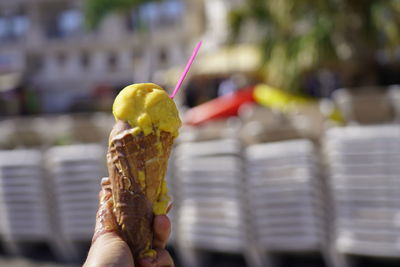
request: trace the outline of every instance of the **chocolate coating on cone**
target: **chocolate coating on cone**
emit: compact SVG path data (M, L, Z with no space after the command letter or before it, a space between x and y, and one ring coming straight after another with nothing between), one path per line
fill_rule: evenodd
M119 228L120 234L128 244L132 252L135 259L141 258L151 247L153 236L152 230L153 214L153 203L159 199L170 153L174 138L171 134L163 131L158 133L157 129L150 134L145 136L142 134L133 135L129 124L122 121L117 121L110 135L109 149L107 155L107 161L112 191L113 203L113 211Z

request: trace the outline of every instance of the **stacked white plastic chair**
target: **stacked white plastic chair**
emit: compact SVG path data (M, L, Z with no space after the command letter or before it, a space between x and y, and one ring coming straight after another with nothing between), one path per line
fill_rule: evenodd
M49 150L46 155L47 165L53 181L53 191L55 202L53 209L57 215L59 233L62 237L66 247L71 254L71 257L81 257L84 252L79 251L80 244L90 242L93 234L95 223L95 216L98 205L98 195L100 188L100 182L102 177L106 176L105 155L106 151L105 147L95 144L87 144L83 145L75 145L54 147Z
M48 205L48 197L47 193L49 188L44 176L44 172L42 168L42 158L40 150L2 150L0 154L0 231L6 247L10 252L15 254L24 253L21 249L23 245L28 245L33 242L44 242L48 243L55 253L59 252L56 237L51 226Z
M305 252L321 252L328 262L331 258L327 244L326 221L324 193L324 183L318 171L318 164L313 143L307 140L297 139L295 140L283 141L251 145L246 150L247 165L246 172L246 193L249 203L254 233L257 244L264 252L282 252L286 253Z
M181 143L176 149L175 167L177 180L175 184L180 196L178 216L178 235L180 246L181 256L185 266L201 266L199 259L192 250L199 249L211 252L218 252L244 254L248 261L254 261L246 250L250 249L245 223L246 216L244 212L243 191L242 192L243 167L241 155L241 146L238 140L230 139L222 139L220 140ZM256 266L253 262L249 266Z
M331 180L331 186L335 202L336 218L335 222L336 246L339 251L344 254L356 254L368 256L400 257L400 125L382 125L380 126L353 126L341 128L335 128L328 131L326 135L326 150L330 164Z

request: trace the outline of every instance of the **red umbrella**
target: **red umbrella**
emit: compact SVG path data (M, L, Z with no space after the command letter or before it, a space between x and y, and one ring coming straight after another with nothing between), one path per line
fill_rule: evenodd
M236 116L241 105L248 102L254 102L253 93L254 87L250 87L236 92L232 94L220 97L207 102L193 108L188 111L185 118L185 123L192 125L198 125L207 121L220 118L224 118L232 116Z

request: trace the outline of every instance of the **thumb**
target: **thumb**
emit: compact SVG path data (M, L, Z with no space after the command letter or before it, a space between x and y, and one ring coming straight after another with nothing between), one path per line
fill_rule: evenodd
M93 238L91 243L94 243L97 238L102 235L106 233L117 232L118 228L114 215L112 211L113 207L111 184L109 179L110 178L106 177L101 180L101 190L99 194L99 206L98 211L96 217L96 224Z

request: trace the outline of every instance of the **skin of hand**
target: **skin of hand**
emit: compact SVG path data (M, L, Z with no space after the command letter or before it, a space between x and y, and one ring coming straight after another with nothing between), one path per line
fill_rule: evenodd
M118 235L117 224L112 212L112 196L110 182L108 178L103 178L101 184L101 190L99 194L100 201L96 219L96 224L95 231L91 246L84 267L153 267L173 267L174 265L172 258L169 253L165 248L171 231L171 224L169 218L165 215L155 216L153 227L154 234L153 243L153 248L157 253L156 259L147 258L135 261L126 242Z

